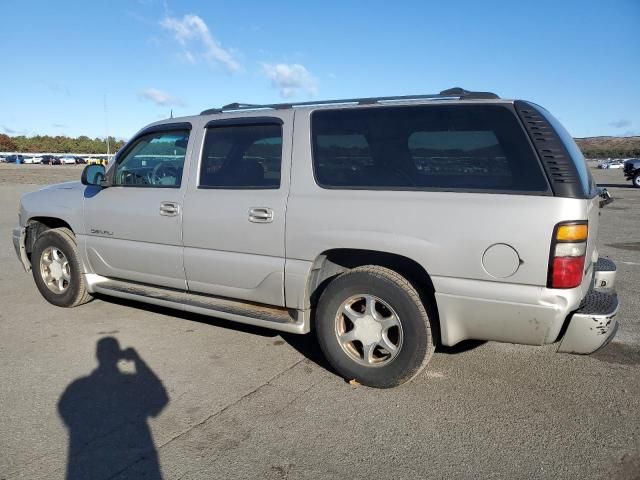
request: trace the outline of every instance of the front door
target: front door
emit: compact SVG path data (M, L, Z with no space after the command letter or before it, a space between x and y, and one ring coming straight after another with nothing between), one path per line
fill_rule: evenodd
M285 211L289 180L289 161L291 154L292 112L280 112L279 116L217 120L207 123L201 157L197 167L192 165L190 187L185 198L183 229L185 252L185 270L190 291L280 306L284 305L285 229Z
M173 124L152 128L150 133L144 132L119 155L108 173L112 186L98 190L86 195L84 208L87 256L95 273L108 277L173 288L186 289L181 231L182 225L182 204L187 181L182 178L187 154L190 124Z

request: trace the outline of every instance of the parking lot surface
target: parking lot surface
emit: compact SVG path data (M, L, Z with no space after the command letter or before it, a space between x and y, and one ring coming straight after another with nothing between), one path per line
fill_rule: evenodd
M376 478L534 478L640 479L640 191L623 179L621 170L593 170L596 180L617 198L601 212L600 253L618 264L617 289L621 300L620 331L610 346L591 356L556 354L554 345L539 347L473 342L438 351L425 371L412 382L396 389L376 390L348 384L329 370L310 335L294 336L150 306L101 297L76 309L60 309L46 303L15 257L10 238L20 194L45 184L80 178L80 166L0 165L0 265L0 412L0 479L51 479L67 477L100 479L148 478L185 479L240 478Z

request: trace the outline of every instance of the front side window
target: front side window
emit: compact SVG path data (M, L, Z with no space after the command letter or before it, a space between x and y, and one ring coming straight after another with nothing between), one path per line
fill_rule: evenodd
M502 192L548 192L548 186L538 161L515 115L508 108L497 105L434 105L423 106L319 110L312 114L313 161L315 178L319 185L326 188L367 189L396 189L451 190Z
M282 154L282 129L280 124L265 124L261 125L246 125L211 127L207 129L204 145L200 171L199 188L236 189L278 189L280 185Z
M113 183L116 186L171 188L180 188L189 134L188 130L173 131L150 133L139 138L116 162Z

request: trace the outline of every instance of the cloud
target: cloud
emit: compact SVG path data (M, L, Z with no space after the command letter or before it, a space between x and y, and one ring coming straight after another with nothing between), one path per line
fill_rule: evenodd
M608 124L616 128L623 128L628 126L631 125L631 121L626 119L622 119L614 121L613 121Z
M303 65L299 64L275 64L261 63L263 72L271 81L272 87L279 90L281 97L286 98L290 98L302 92L306 93L313 96L318 93L317 81Z
M68 128L68 125L57 123L53 123L51 124L53 128Z
M172 33L173 37L183 48L182 58L191 63L196 63L198 59L202 59L210 64L218 64L223 66L228 72L233 73L241 70L241 65L230 50L223 48L219 41L214 38L205 22L199 16L191 14L186 14L181 19L167 15L161 20L160 25L165 29Z
M159 106L183 106L186 104L181 100L173 96L168 93L158 89L154 88L148 88L143 90L138 93L138 97L143 100L147 100L152 102Z

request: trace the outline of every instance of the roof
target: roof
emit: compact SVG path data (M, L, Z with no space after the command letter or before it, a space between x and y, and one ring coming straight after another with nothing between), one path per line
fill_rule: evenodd
M282 110L303 107L310 107L330 105L370 105L423 100L491 100L500 99L500 97L494 93L490 92L468 91L459 87L455 87L450 89L444 90L437 94L428 94L397 96L356 98L346 99L312 101L292 103L264 104L251 104L235 102L222 107L212 108L202 111L200 115L207 115L250 110Z

